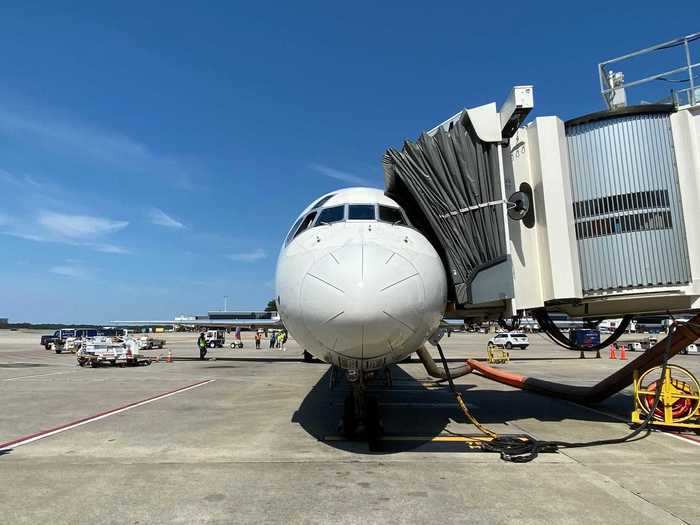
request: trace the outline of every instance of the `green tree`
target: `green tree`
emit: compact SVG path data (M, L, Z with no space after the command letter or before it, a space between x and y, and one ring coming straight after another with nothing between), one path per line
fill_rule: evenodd
M274 299L272 300L270 300L267 304L264 311L267 312L276 311L277 309L276 303Z

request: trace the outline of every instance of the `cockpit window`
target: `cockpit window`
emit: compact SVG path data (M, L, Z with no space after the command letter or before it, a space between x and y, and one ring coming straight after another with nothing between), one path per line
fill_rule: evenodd
M297 220L291 229L286 240L286 244L287 244L293 239L298 228L304 218L303 216Z
M349 205L348 216L348 220L375 220L375 209L374 205Z
M320 208L326 202L334 196L334 194L330 194L330 195L325 196L318 200L311 208L313 210Z
M301 233L305 230L310 227L317 214L315 210L306 215L304 219L295 234L293 238L295 238Z
M317 222L317 225L326 224L330 224L336 222L342 221L344 218L344 206L341 205L324 209L320 212Z
M393 224L406 225L406 223L400 210L400 209L392 207L387 206L379 205L379 220L381 221L388 222Z

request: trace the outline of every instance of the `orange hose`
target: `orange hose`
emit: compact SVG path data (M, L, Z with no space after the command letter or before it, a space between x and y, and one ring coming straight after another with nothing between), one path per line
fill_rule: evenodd
M700 314L693 317L688 323L678 323L679 327L670 335L670 342L664 339L629 363L595 385L588 387L562 384L503 371L489 366L479 361L469 359L466 362L474 371L482 376L500 383L550 396L566 399L582 403L599 403L633 383L635 369L642 373L662 363L667 350L669 359L698 338L697 326L700 325Z

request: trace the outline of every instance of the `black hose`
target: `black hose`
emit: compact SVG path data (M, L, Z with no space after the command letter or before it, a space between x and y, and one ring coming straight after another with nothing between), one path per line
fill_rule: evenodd
M546 310L537 310L532 312L540 327L551 340L556 344L570 350L578 350L595 351L603 349L612 344L616 341L624 334L633 318L631 315L624 316L620 324L611 335L597 345L586 347L574 344L568 339L563 334L551 318Z

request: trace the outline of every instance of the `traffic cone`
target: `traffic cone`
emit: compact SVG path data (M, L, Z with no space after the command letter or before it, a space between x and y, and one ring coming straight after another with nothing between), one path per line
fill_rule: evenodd
M168 354L166 360L167 363L172 363L172 354L170 350L169 349Z
M610 345L610 348L609 359L617 359L617 358L614 345Z
M626 360L626 350L625 345L621 345L620 356L620 360Z

